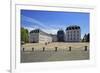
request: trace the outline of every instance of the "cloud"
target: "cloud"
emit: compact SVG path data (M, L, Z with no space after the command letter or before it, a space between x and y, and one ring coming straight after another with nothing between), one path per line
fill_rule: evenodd
M51 27L54 29L65 29L67 27L65 25L59 24L53 24L48 26Z
M27 28L30 33L31 30L38 29L36 28L43 30L43 31L48 33L51 34L56 34L59 29L64 27L61 27L61 25L52 25L54 24L50 25L46 25L41 22L40 21L33 18L22 15L21 14L21 18L22 24L21 22L22 27L26 28L26 30Z
M33 18L22 15L21 14L22 21L21 19L22 23L27 22L32 24L28 24L28 26L33 27L41 28L45 28L46 29L47 28L44 24L37 20Z

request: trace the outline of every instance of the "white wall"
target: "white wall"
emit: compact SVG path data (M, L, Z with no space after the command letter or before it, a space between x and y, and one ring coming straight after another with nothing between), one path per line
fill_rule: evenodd
M40 33L39 36L39 43L45 43L52 42L52 37L50 36L44 35Z
M75 30L77 29L73 30L66 30L66 35L65 33L66 37L65 35L66 39L66 41L71 42L71 41L74 42L79 42L81 37L80 30L80 29ZM75 33L74 34L74 32L75 32ZM79 36L78 37L78 35L79 35Z

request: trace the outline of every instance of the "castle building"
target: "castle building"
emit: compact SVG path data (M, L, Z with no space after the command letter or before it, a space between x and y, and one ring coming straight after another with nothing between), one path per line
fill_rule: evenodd
M80 42L81 36L81 30L79 26L75 25L71 26L70 26L66 28L66 37L65 35L66 39L66 42Z
M32 30L30 33L29 38L29 42L32 43L43 43L56 42L80 42L81 38L81 30L79 26L75 25L71 26L70 26L66 28L65 32L62 30L58 30L57 34L52 35L54 34L49 34L39 29Z
M29 39L30 43L47 43L52 42L52 36L49 34L39 29L34 29L36 30L32 30L30 33Z

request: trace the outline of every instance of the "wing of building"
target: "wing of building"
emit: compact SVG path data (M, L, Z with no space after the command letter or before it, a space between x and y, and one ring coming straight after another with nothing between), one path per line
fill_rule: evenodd
M30 33L29 40L31 43L47 43L52 42L52 36L49 34L39 29L34 29L36 30L32 30Z
M65 35L66 39L66 42L79 42L81 38L81 30L79 26L75 25L71 26L70 26L66 28L66 37Z

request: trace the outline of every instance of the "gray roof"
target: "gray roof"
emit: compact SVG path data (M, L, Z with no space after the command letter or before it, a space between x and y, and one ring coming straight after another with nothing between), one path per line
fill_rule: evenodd
M70 26L69 26L65 29L68 30L80 29L80 26L74 25Z
M39 33L44 35L51 36L51 35L45 32L40 29L36 29L29 32L32 33Z

